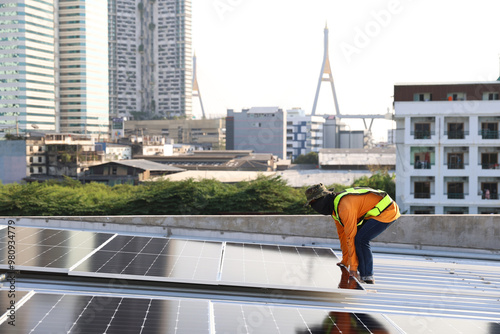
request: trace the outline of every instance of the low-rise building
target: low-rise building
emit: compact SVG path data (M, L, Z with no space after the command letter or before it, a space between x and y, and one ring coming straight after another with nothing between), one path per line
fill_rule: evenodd
M99 142L95 144L95 151L104 153L104 161L123 160L132 159L132 145L120 144L105 142Z
M140 137L152 136L168 138L173 140L173 144L195 144L199 145L205 149L210 149L219 150L225 148L225 119L220 118L218 119L190 119L168 120L157 120L125 121L124 123L126 136L130 136L134 135Z
M144 181L154 178L184 171L184 169L157 163L141 159L134 159L130 160L125 160L108 162L90 167L81 179L82 183L96 182L103 183L112 186L118 184L131 184L136 185Z

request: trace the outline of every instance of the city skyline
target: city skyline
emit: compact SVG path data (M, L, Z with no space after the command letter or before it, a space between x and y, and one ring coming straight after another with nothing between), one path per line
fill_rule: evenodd
M193 50L196 54L198 65L197 79L203 95L204 108L208 116L224 116L227 109L239 110L256 106L278 106L284 109L299 107L311 113L323 55L323 29L328 25L330 61L341 114L384 114L392 108L394 84L404 82L472 82L497 80L499 73L500 44L496 42L496 32L500 31L500 25L494 14L500 5L492 0L482 0L473 4L446 0L435 3L428 0L364 1L353 3L335 3L325 0L306 5L300 1L237 1L221 0L208 2L193 0ZM325 81L321 88L316 114L335 113L331 91ZM385 137L392 123L375 119L374 139ZM201 114L199 102L193 99L193 112L198 118ZM363 129L362 120L348 121L354 129Z

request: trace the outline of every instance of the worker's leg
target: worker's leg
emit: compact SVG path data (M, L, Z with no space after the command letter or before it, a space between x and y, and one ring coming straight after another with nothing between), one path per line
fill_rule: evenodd
M374 219L369 219L362 224L361 228L358 229L355 239L355 243L356 253L357 254L359 263L358 268L361 277L373 276L373 256L371 250L370 241L376 237L384 231L391 223L386 223L380 222Z

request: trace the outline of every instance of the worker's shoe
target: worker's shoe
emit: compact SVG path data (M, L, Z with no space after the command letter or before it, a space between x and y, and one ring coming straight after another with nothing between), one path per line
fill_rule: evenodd
M362 276L361 279L364 283L369 284L374 284L375 282L374 278L372 277L374 276Z

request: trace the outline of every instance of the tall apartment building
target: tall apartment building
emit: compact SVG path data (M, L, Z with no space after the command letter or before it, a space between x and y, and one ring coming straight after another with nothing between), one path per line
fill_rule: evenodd
M31 0L21 1L1 1L0 10L0 132L2 137L7 133L16 133L23 134L28 131L56 131L57 125L56 114L57 110L56 101L56 54L57 50L55 24L57 18L53 10L53 0L39 2Z
M249 109L244 109L240 112L235 112L231 109L227 109L226 126L226 150L252 150L256 153L270 153L277 156L281 159L286 159L286 142L287 138L286 133L286 127L287 111L277 107L253 107Z
M137 119L152 119L160 117L185 116L192 117L192 98L191 83L192 77L191 0L109 0L109 37L110 70L109 74L110 110L112 116L131 116Z
M0 116L0 136L7 132L23 134L31 131L46 132L59 132L89 134L98 137L107 137L109 123L108 100L108 71L107 36L102 34L102 27L107 27L107 3L99 0L17 0L5 0L0 7L0 97L2 109Z
M475 214L500 213L500 201L498 195L500 179L499 159L500 147L499 125L500 121L500 81L488 82L425 84L399 84L394 87L396 130L396 200L402 211L411 214Z
M304 155L313 152L318 152L323 146L323 125L326 119L322 116L314 116L306 115L304 110L295 108L287 111L287 159L294 160L300 155Z
M103 27L107 26L108 18L106 1L96 0L58 0L58 23L59 57L56 61L59 75L60 132L86 134L101 138L108 137L109 129L108 66L108 43L106 34L103 34Z

